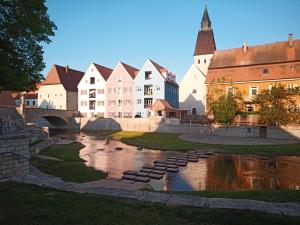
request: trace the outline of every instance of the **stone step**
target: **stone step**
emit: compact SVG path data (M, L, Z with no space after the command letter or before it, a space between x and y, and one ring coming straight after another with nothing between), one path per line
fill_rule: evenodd
M170 158L171 160L174 159L176 160L178 157L176 156L169 156L167 157L168 161Z
M165 171L159 170L154 170L150 173L162 175L165 174Z
M176 165L167 165L167 168L177 168L179 167L175 164Z
M148 177L149 173L143 172L139 172L135 175L137 176L146 177Z
M198 155L199 158L209 158L209 155L203 155L205 154L201 155Z
M174 173L179 172L179 169L177 168L167 168L167 172L176 172Z
M183 167L187 166L187 163L176 163L177 166Z
M148 175L149 178L154 179L158 179L158 180L163 178L163 175L151 173Z
M147 169L143 168L139 171L142 172L149 173L153 170L151 169Z
M165 167L166 165L166 163L155 163L155 167Z
M154 160L154 163L164 163L164 161L162 160Z
M148 177L142 177L138 176L134 178L135 181L147 183L150 182L150 178Z
M163 166L159 167L155 166L154 170L162 170L162 171L166 170L167 167L166 166L162 167Z
M188 163L188 160L177 160L176 164L179 163Z
M176 163L176 161L166 161L166 165L168 166L169 165L175 165Z
M144 166L141 168L146 169L154 169L154 167L152 166Z
M121 179L124 180L133 180L137 177L134 175L130 175L127 174L123 175Z
M126 171L124 171L123 174L130 175L135 175L138 173L136 171L128 170Z

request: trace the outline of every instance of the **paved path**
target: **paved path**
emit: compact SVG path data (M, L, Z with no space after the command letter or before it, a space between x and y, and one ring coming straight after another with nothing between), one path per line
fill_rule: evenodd
M31 184L35 184L40 186L52 188L60 190L69 191L80 193L86 193L131 199L138 201L161 203L172 206L186 206L206 208L238 209L245 210L250 210L282 215L295 216L300 216L300 203L279 203L259 201L254 200L238 199L215 198L211 198L183 195L179 195L167 193L142 191L119 189L117 188L101 186L101 182L92 182L80 184L69 182L64 182L59 178L44 174L36 169L32 168L31 174L23 176L17 176L11 179L12 181Z
M215 144L236 145L259 145L278 144L285 144L300 143L300 140L284 139L276 139L262 138L242 137L211 136L200 134L183 134L178 137L184 140L202 143L211 144Z

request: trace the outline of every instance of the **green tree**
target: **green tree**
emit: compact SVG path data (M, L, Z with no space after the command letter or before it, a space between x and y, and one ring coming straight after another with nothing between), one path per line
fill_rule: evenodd
M55 25L49 18L47 14L47 8L44 0L0 0L0 91L19 91L35 89L36 83L40 82L43 77L41 73L45 66L43 59L43 52L41 42L50 43L49 36L54 36L54 30L57 29Z
M254 103L258 105L259 111L258 109L259 120L258 122L262 124L279 126L280 125L285 125L291 123L300 123L300 113L298 108L297 110L296 99L300 97L300 91L299 87L295 88L286 88L282 85L272 86L271 90L263 90L255 97Z

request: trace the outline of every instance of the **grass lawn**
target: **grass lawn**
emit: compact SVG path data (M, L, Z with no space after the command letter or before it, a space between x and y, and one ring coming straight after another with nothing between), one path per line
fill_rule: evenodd
M179 134L157 133L134 132L128 131L120 131L122 132L117 132L110 135L111 138L117 139L127 144L147 148L164 150L181 151L186 151L195 149L200 148L208 148L215 149L215 151L222 153L251 154L266 155L300 155L300 144L294 144L272 145L231 145L209 144L193 142L183 140L178 138Z
M274 215L249 211L212 209L206 209L187 207L170 207L160 204L143 203L122 199L118 199L109 197L58 191L53 189L43 188L33 185L10 183L0 183L0 224L6 225L19 224L41 224L45 225L54 224L64 225L75 224L81 224L90 225L94 224L101 225L114 225L118 224L127 225L142 225L146 224L167 225L192 225L196 224L215 225L258 225L262 224L283 225L287 224L292 225L300 223L300 218L293 218L280 215Z
M43 172L47 174L56 176L61 178L66 181L70 181L79 183L102 179L106 177L106 174L100 171L98 171L91 167L87 167L84 162L79 156L79 152L83 145L79 143L73 143L68 145L55 145L40 152L40 155L49 156L57 158L61 160L61 161L42 159L36 157L31 159L31 164Z
M300 202L300 191L296 190L260 190L254 191L250 190L252 191L202 191L180 192L172 192L176 194L181 194L198 196L202 197L219 198L243 199L248 199L264 201L273 202Z

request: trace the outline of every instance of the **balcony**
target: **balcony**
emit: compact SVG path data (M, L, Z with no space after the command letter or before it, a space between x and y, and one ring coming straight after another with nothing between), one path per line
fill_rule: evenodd
M149 91L144 91L144 95L146 96L150 96L153 95L153 91L151 90L147 90Z

